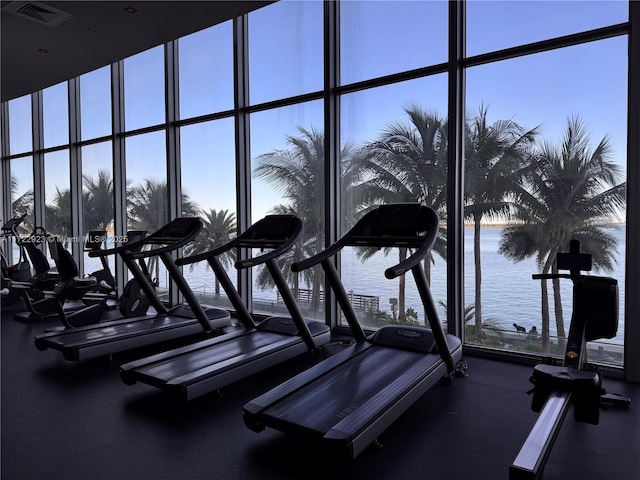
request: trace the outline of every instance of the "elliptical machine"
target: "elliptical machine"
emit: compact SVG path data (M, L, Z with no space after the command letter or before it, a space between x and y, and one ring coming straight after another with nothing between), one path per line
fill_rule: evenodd
M69 253L55 236L48 244L51 257L55 262L62 279L52 290L44 292L44 300L49 301L62 324L61 327L46 330L52 332L61 328L66 329L90 325L100 322L103 313L106 306L107 295L96 291L98 284L97 278L92 276L86 277L79 276L77 265L70 252ZM66 302L81 300L83 305L71 310L63 308Z
M134 276L126 282L123 292L119 300L119 310L122 316L129 318L146 315L151 305L150 301L140 283ZM159 285L157 279L153 279L144 258L140 257L137 260L140 269L154 289ZM127 232L127 236L126 243L135 243L145 238L148 232L144 231L134 230ZM143 246L142 245L130 251L132 253L138 253ZM100 259L105 259L102 255Z
M99 256L103 268L88 275L96 278L98 292L106 294L108 299L116 301L121 315L127 318L145 315L152 304L136 278L129 279L123 288L122 295L117 300L117 286L105 256L95 253L103 249L106 237L106 231L90 231L85 244L85 252L89 252L89 256L94 257ZM147 232L142 230L132 230L127 232L126 239L121 245L132 244L146 238ZM152 279L144 258L138 258L138 264L141 270L154 288L157 287L157 280ZM137 253L140 247L131 251Z
M91 273L87 276L96 278L97 284L97 288L100 293L104 293L109 298L116 300L116 282L109 267L107 259L104 257L100 257L102 268ZM106 230L101 230L99 231L90 231L87 235L84 246L84 251L88 253L101 249L106 240Z
M560 366L552 359L547 359L541 364L535 366L530 380L535 387L527 393L533 393L531 409L541 414L509 470L509 480L533 480L541 478L548 457L570 406L574 406L574 417L576 421L598 425L601 406L606 405L627 407L632 400L615 394L607 394L602 387L602 373L593 365L587 363L587 342L616 336L618 325L618 282L614 278L582 275L580 271L590 271L592 267L592 258L590 254L580 253L580 242L574 239L570 243L570 253L557 253L557 270L569 270L569 274L554 273L533 275L534 279L546 279L567 278L573 281L573 310L565 354Z

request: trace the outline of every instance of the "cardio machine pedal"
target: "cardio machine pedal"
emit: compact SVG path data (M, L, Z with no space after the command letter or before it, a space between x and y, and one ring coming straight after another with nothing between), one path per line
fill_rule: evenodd
M612 393L608 393L601 396L601 403L606 406L623 407L629 407L631 403L631 398L622 396L623 395Z

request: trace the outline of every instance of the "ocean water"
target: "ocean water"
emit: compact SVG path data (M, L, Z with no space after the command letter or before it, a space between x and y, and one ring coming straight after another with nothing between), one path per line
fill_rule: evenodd
M535 325L541 331L542 318L541 307L541 280L532 280L532 274L540 273L534 258L515 263L498 253L498 247L503 227L488 226L481 229L482 308L482 320L506 331L515 331L514 323L523 326L528 330ZM380 295L380 309L391 312L389 299L398 297L398 283L384 278L383 273L385 268L399 262L396 256L386 256L381 251L364 265L352 255L346 255L341 276L347 290L354 293ZM617 228L610 231L618 241L617 262L612 272L600 272L593 270L590 274L618 279L620 300L618 336L611 342L622 344L624 336L624 286L625 228ZM446 265L443 259L436 257L431 274L431 292L442 320L446 317L445 309L439 302L446 302ZM473 305L475 288L473 248L473 228L466 228L464 257L465 267L465 306ZM568 280L561 280L561 293L565 330L567 334L572 310L572 282ZM424 321L419 295L412 279L407 278L406 306L416 309L420 323ZM550 335L555 336L557 332L552 298L550 295ZM551 282L547 282L550 293L552 289Z
M483 320L507 331L515 331L514 323L523 326L528 330L534 325L541 331L541 281L532 279L532 274L540 273L533 258L514 263L498 253L498 247L503 227L493 226L484 226L481 231L482 301ZM397 250L387 255L381 250L365 261L359 259L354 249L344 248L342 259L341 279L348 293L378 297L380 309L392 315L394 299L398 299L399 281L384 278L384 269L399 263ZM620 300L618 336L609 342L622 344L624 336L624 310L625 228L620 226L609 231L618 241L617 261L612 272L599 272L594 270L590 274L613 277L618 280ZM445 307L439 302L446 302L446 263L442 258L436 257L431 270L431 292L438 309L441 320L446 318ZM474 301L474 287L473 228L465 228L465 286L465 305L472 305ZM213 293L215 281L212 271L206 268L206 261L185 272L185 276L194 290L200 293ZM412 308L417 312L419 322L424 322L424 314L418 291L411 275L406 275L406 308ZM570 280L561 280L564 323L567 334L572 308L572 285ZM253 294L255 300L274 303L278 300L275 289L261 290L254 283ZM556 328L552 297L550 296L551 315L550 320L550 335L556 336ZM100 268L98 260L86 258L85 263L87 272ZM166 286L166 278L160 278L160 286ZM233 280L236 274L232 270L229 274ZM551 293L551 282L548 286Z

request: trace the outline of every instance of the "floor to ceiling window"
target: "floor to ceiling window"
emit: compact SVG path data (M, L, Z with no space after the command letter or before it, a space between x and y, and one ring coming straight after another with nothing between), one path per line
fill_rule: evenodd
M440 238L425 268L442 321L455 322L468 347L538 355L555 354L567 331L571 310L571 285L543 287L530 276L554 267L548 261L575 236L594 257L594 274L617 278L620 289L620 325L616 338L595 344L592 360L616 367L623 366L623 354L626 312L625 292L628 242L626 191L636 180L628 174L627 143L634 140L627 127L628 100L629 2L565 2L471 1L461 3L467 19L458 23L449 17L451 1L320 1L282 1L140 53L39 92L9 101L2 107L3 215L26 214L25 233L41 221L55 233L83 236L90 230L155 230L177 214L202 218L203 233L182 255L204 251L229 240L241 230L270 213L295 213L305 222L304 236L281 266L306 315L341 325L324 303L324 282L318 270L290 276L286 264L324 249L328 236L339 237L371 206L385 202L420 202L436 209L441 221ZM361 320L370 329L388 323L428 324L411 278L392 281L382 278L382 270L400 257L352 250L341 255L340 273L348 291L359 303ZM266 272L256 269L243 292L256 314L281 311L284 306ZM229 304L206 264L184 268L184 276L206 303ZM464 285L463 318L451 318L446 287L456 280ZM446 278L457 253L447 251L456 235L463 240L464 278ZM464 226L450 225L452 195L464 200ZM153 264L152 275L164 289L170 284L162 267ZM463 173L464 191L447 183L452 171ZM464 106L465 118L448 110L453 95ZM241 281L230 256L224 262L235 285ZM458 138L448 138L455 123L466 126ZM464 39L461 59L448 45ZM453 88L449 72L460 72L460 83ZM82 217L75 223L73 205L81 205ZM84 271L97 267L84 257ZM336 185L324 176L335 171Z
M290 252L278 260L284 275L306 316L323 318L320 294L320 277L307 274L291 274L288 265L318 251L323 247L324 233L322 222L325 202L325 183L323 179L325 138L322 101L312 101L287 105L250 113L250 200L251 224L270 214L294 214L301 218L305 226L302 237ZM323 6L321 2L279 2L248 14L248 62L249 98L251 106L273 101L280 102L289 97L323 91ZM270 275L264 266L252 270L252 306L255 311L263 313L284 312L286 308L276 289Z
M419 202L433 208L445 224L447 211L446 196L446 179L447 165L446 110L447 86L446 75L439 74L345 94L341 99L341 149L340 153L342 228L344 233L373 205L383 203L406 202ZM389 322L428 324L419 295L411 275L404 275L393 281L384 278L385 269L400 262L398 250L373 252L356 248L343 251L340 274L346 288L356 300L363 323L368 327L376 327ZM446 232L443 228L429 262L424 265L436 302L440 302L440 315L445 322L446 282ZM408 252L400 251L400 255L406 256Z
M202 219L204 226L202 234L198 236L194 243L186 247L184 253L188 255L205 252L228 242L237 234L237 195L235 127L233 116L182 125L179 130L181 190L181 211L183 216L197 216ZM232 110L234 105L233 36L233 23L229 21L179 39L178 71L179 75L179 118L188 122L190 118ZM206 261L184 267L184 275L193 290L202 302L211 305L231 307L228 298ZM233 283L237 284L237 275L234 266L236 252L232 251L219 259L225 267Z
M340 4L340 84L344 86L356 82L369 81L373 86L343 94L340 98L340 160L341 230L344 234L362 214L374 204L396 202L419 202L434 208L446 225L447 119L447 79L441 68L433 67L447 62L448 15L446 2L401 2L344 2ZM386 323L428 324L420 297L411 275L404 275L393 281L384 278L384 270L400 261L408 252L400 250L374 252L352 248L344 251L341 260L341 278L352 298L361 321L367 328L375 328ZM441 320L446 321L446 234L443 228L429 262L425 262L426 273L440 309ZM406 72L429 68L434 72L424 72L415 79L406 79ZM386 83L382 76L399 75L392 83Z
M200 216L204 225L203 232L199 235L194 243L185 249L186 255L204 252L229 242L237 233L236 182L234 128L233 117L180 127L180 146L182 191L181 208L183 216ZM206 261L185 267L183 274L193 290L203 302L212 305L231 306L226 295ZM219 259L225 267L232 281L236 283L237 276L234 264L236 251L232 251Z
M114 223L114 193L112 147L111 140L87 145L81 148L82 168L82 237L93 231L98 232L105 232L106 236L104 247L113 247L115 238L113 229ZM96 258L90 258L85 251L84 258L84 270L88 273L100 269L101 261ZM112 275L115 275L115 259L113 255L106 258Z
M163 46L158 46L128 58L124 60L124 88L125 126L127 131L135 130L165 122L165 111L164 50Z
M570 239L580 239L583 251L593 254L594 274L611 276L620 282L620 319L624 319L625 247L625 183L627 132L627 35L622 35L564 46L559 45L519 56L470 67L466 70L465 203L465 295L467 343L562 356L572 310L571 281L544 285L530 277L535 273L550 273L557 251L568 251ZM626 21L627 7L621 2L586 2L578 9L569 2L471 2L468 6L468 53L480 53ZM623 361L624 324L621 320L618 335L612 340L595 342L590 360L618 365ZM516 28L516 19L526 17L531 20ZM498 24L508 26L496 33Z
M81 139L88 140L105 136L110 135L112 130L111 89L111 68L107 66L91 72L90 72L79 77L80 101Z
M10 218L16 216L25 216L20 229L21 233L26 234L32 232L34 225L34 202L33 155L17 156L9 161L9 174L2 191L8 192L10 204L9 212L5 207L3 214ZM33 150L33 133L31 96L27 95L7 102L9 130L8 146L6 145L10 155L20 155ZM12 261L18 261L18 250L14 242L9 242L3 246L6 256Z

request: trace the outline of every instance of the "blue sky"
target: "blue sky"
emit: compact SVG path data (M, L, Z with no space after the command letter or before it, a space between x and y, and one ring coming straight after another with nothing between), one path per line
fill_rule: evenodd
M467 69L467 111L475 112L481 104L488 106L490 120L510 118L528 129L540 125L546 138L559 139L570 116L579 115L590 129L594 143L610 135L617 160L623 167L626 155L626 36ZM342 3L341 78L346 83L446 61L447 1L353 1ZM253 104L322 89L322 1L283 1L250 14L250 97ZM472 1L467 3L467 53L471 55L626 21L629 10L626 1ZM231 23L226 23L180 40L182 117L232 108ZM446 75L442 74L343 96L341 108L341 142L363 143L376 137L389 122L404 121L403 107L412 103L446 116ZM184 128L185 190L202 206L235 209L235 182L228 166L234 164L235 149L228 121L222 120L200 128L208 134L196 134L196 126ZM144 126L163 120L162 48L156 48L125 60L126 122L128 128ZM297 126L322 128L322 102L315 102L251 115L251 153L254 160L261 154L285 147L286 135L295 135ZM163 171L164 152L161 144L143 139L127 141L128 179L167 178ZM108 75L91 73L83 77L83 103L99 103ZM254 219L279 199L269 186L254 183ZM59 117L64 109L59 85L45 91L45 111ZM104 114L82 119L85 131L102 131L107 125ZM58 136L65 122L45 121L45 139ZM213 189L210 182L201 181L204 176L225 179ZM68 182L55 179L55 172L48 168L47 179L64 186ZM19 98L10 112L19 111L24 100Z

